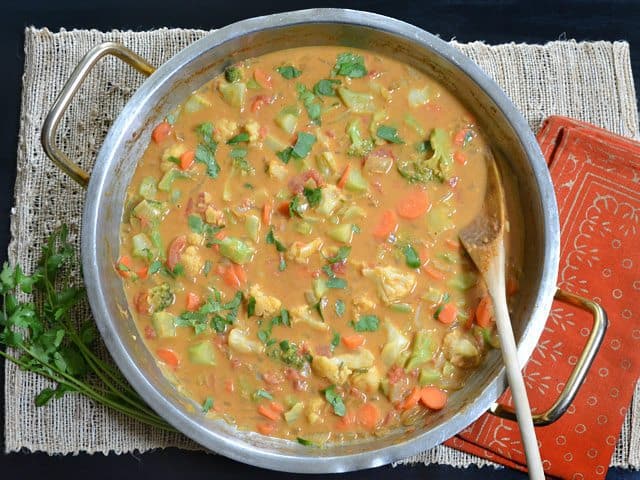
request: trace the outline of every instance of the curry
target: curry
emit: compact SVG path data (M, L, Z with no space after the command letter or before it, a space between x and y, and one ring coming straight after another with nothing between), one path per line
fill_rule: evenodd
M115 266L122 279L135 321L161 368L206 415L221 417L241 428L310 445L353 440L416 424L447 405L447 399L481 363L486 351L497 346L490 298L458 240L458 231L479 213L485 191L485 157L491 152L475 120L451 94L429 77L397 61L365 51L323 46L279 51L233 65L197 90L158 125L129 185L121 233L121 255ZM517 290L516 275L509 275L509 291Z

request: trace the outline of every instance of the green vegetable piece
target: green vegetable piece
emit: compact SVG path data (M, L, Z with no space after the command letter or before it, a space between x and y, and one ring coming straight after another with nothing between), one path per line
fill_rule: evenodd
M159 202L145 199L133 208L132 212L135 217L141 220L144 220L152 224L156 224L163 219L170 209L167 204L163 202Z
M419 268L421 265L421 260L418 254L414 248L410 245L405 245L402 250L405 257L405 261L408 267L413 268Z
M410 313L414 310L413 309L411 305L407 303L395 303L391 305L390 304L390 308L395 311L402 313Z
M349 122L347 129L347 133L351 141L351 144L348 150L349 155L360 157L366 157L372 150L374 146L374 141L370 138L363 138L359 128L359 122L357 119Z
M189 176L184 172L176 168L172 168L166 172L158 184L158 189L165 192L169 192L174 181L180 179L189 178Z
M251 261L256 250L240 239L228 236L219 241L220 254L237 264L245 264Z
M205 143L197 145L195 156L196 162L206 165L207 175L212 178L217 178L220 171L220 167L215 158L215 154L218 144L209 138L205 137Z
M152 324L156 334L160 338L168 338L176 336L176 330L175 321L176 317L172 314L164 311L161 311L153 313L152 318Z
M426 151L427 155L421 155L414 159L398 161L398 172L411 183L425 183L432 180L443 182L450 177L453 167L453 160L449 135L443 129L437 128L431 132L429 139L430 149Z
M300 416L304 410L304 402L297 402L287 411L284 414L285 421L289 424L294 423Z
M201 95L197 93L193 93L187 100L184 105L184 110L189 113L194 113L206 107L211 107L211 102Z
M409 358L405 367L406 371L410 371L426 362L431 361L437 349L437 345L433 338L433 332L421 330L415 334L412 350Z
M378 137L392 143L399 144L403 144L404 142L399 136L396 128L389 126L384 125L380 125L377 129L376 134Z
M331 386L322 391L324 393L326 401L332 406L335 414L342 417L346 414L346 407L341 396L335 391L335 385L331 385Z
M249 142L250 137L248 133L246 132L241 132L233 137L227 141L227 144L231 145L240 143L244 143Z
M214 402L212 397L207 397L204 402L202 406L202 413L208 413L213 406Z
M326 187L322 189L321 196L319 203L317 206L316 211L319 215L322 215L327 217L333 214L334 210L338 207L342 199L342 195L340 191L337 187L331 185Z
M309 222L303 221L298 221L295 225L295 229L298 233L309 236L313 231L313 227Z
M335 89L341 82L336 79L322 79L317 82L314 86L313 90L316 95L321 96L336 96Z
M299 77L302 73L302 71L290 65L286 65L286 66L277 67L276 70L282 77L289 80L295 78Z
M317 139L314 135L304 132L299 132L296 143L293 148L292 152L292 156L298 159L303 159L308 155L311 150Z
M326 282L321 278L316 278L315 280L314 278L312 285L314 294L317 300L321 298L327 293L328 289L327 285L326 287Z
M344 289L348 286L346 280L334 276L326 280L325 284L327 288L332 289Z
M422 368L420 372L418 380L420 386L434 385L438 385L441 381L442 377L441 373L437 370L432 368Z
M411 89L408 94L408 102L411 107L414 108L424 105L429 101L429 87L425 87L421 89Z
M331 229L327 233L329 237L339 242L345 243L347 244L351 243L353 236L353 225L349 223L345 223Z
M463 292L468 290L477 284L478 279L476 274L473 272L463 272L455 275L447 284L448 288L453 288Z
M226 81L230 83L234 83L242 80L242 70L238 67L234 66L230 66L225 69L225 77Z
M339 98L344 104L348 108L354 113L374 113L375 109L376 109L373 95L363 92L355 92L344 87L338 87L336 90Z
M189 347L187 351L190 362L194 364L215 366L216 364L214 348L212 343L209 339Z
M364 177L359 169L355 168L351 168L345 184L345 188L350 191L357 192L364 192L368 190L368 183Z
M322 198L322 188L314 188L304 187L303 193L306 198L308 202L310 207L313 208L317 207L320 203Z
M156 312L166 309L174 303L175 297L170 285L166 282L150 288L147 297L147 299L153 311Z
M339 300L336 300L334 308L337 316L342 317L344 314L346 310L346 306L343 300L337 299Z
M139 190L139 194L145 199L151 200L155 199L157 192L157 180L153 177L146 177L141 180Z
M257 389L252 395L253 401L257 401L261 399L273 400L274 399L272 395L270 393L263 389Z
M453 221L446 206L442 205L435 205L427 214L427 225L429 232L435 235L438 235L455 227L454 226Z
M271 134L267 134L263 142L266 147L275 152L278 152L287 149L287 144ZM293 130L295 130L295 126L294 124Z
M333 69L333 75L347 76L353 78L360 78L368 74L365 64L363 56L348 52L345 53L342 53L337 56L337 61Z
M132 252L134 256L143 259L150 260L153 256L153 247L151 241L147 235L143 233L139 233L132 237Z
M285 112L284 110L277 114L275 119L275 123L287 133L292 134L294 133L297 125L298 119L298 115L293 114L289 111Z
M221 94L223 98L229 105L243 109L244 107L247 88L246 84L241 82L234 83L224 83L219 85L219 89Z
M358 322L351 322L351 326L358 332L370 332L377 331L380 323L379 318L375 315L363 315L359 317Z
M414 117L408 113L404 115L404 118L405 124L412 128L420 137L425 137L426 135L426 131Z
M257 243L259 240L259 236L261 224L260 218L255 215L247 215L245 222L245 228L249 237L253 242Z
M303 84L299 83L295 86L297 91L299 100L302 102L307 112L309 118L311 122L317 125L321 125L321 106L313 92L308 89Z

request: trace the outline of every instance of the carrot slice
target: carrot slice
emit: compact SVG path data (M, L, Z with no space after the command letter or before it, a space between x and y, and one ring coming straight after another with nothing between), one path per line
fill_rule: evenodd
M242 265L236 264L232 264L232 267L237 278L241 284L242 284L246 283L247 279L247 275Z
M254 78L262 87L267 89L271 89L272 87L271 75L259 68L254 68Z
M351 411L347 411L343 417L337 422L336 427L340 430L347 430L356 421L356 417L355 413Z
M446 405L448 397L446 392L436 387L428 386L423 388L422 387L420 400L424 406L430 409L435 410L440 410Z
M171 129L171 125L167 122L162 122L155 127L152 133L152 138L155 143L159 144L167 138L170 133Z
M188 150L183 153L180 157L180 166L181 170L188 170L193 164L195 160L195 151L191 150Z
M468 131L470 131L466 128L464 128L459 131L455 135L453 140L453 144L460 147L464 145L464 141Z
M422 266L422 270L428 275L435 280L443 281L446 277L444 273L427 264Z
M258 408L258 413L269 419L274 421L279 420L281 414L273 410L269 407L265 405L260 405Z
M187 293L186 302L186 308L187 310L192 312L197 310L200 306L201 302L199 295L193 292L189 292Z
M269 408L274 411L278 413L283 413L285 410L284 406L281 404L275 401L273 401L269 404Z
M407 396L407 397L398 404L398 409L403 411L411 408L417 405L420 400L422 392L420 388L416 386Z
M160 360L170 366L176 367L180 364L180 360L177 354L173 350L169 349L157 349L156 353Z
M272 434L276 427L277 426L273 423L258 423L256 429L257 427L258 432L264 435L268 435Z
M460 151L456 151L453 156L454 161L459 164L462 165L466 165L467 161L467 159L466 154Z
M345 346L350 349L355 349L361 346L365 343L365 337L362 335L357 333L352 335L342 336L342 341Z
M186 235L180 235L173 240L170 245L168 250L167 261L166 263L170 270L173 270L179 261L182 254L182 252L185 248L187 243Z
M124 278L129 278L131 275L133 267L133 261L131 257L127 255L122 255L118 260L116 264L116 270L119 275Z
M440 307L439 312L437 318L440 322L448 325L452 323L456 320L458 311L456 306L452 303L446 303Z
M379 409L374 403L368 402L360 407L356 413L356 417L359 424L363 426L369 430L374 430L380 420L381 414Z
M290 215L289 202L285 201L280 203L277 208L278 212L289 219Z
M135 306L137 312L141 314L148 314L150 310L150 305L148 299L148 295L147 291L141 291L136 294L134 298L134 302Z
M393 210L386 210L382 215L380 219L376 225L373 231L373 236L380 240L384 240L392 233L397 229L397 216Z
M240 279L237 277L236 272L232 265L230 265L224 269L222 273L222 277L225 283L229 286L233 288L239 288L241 285Z
M135 271L138 278L140 279L144 279L147 277L148 273L148 267L143 267Z
M350 173L351 168L351 164L347 164L337 183L337 187L341 189L345 186Z
M268 202L264 204L262 214L262 221L265 226L269 225L271 222L271 217L273 206L272 204L269 200Z
M412 192L401 199L396 208L398 215L403 218L412 220L418 218L424 214L429 210L431 203L426 192L422 190L417 190Z
M476 309L475 315L476 323L481 327L486 328L490 326L493 322L493 307L491 298L489 295L485 295L480 301Z

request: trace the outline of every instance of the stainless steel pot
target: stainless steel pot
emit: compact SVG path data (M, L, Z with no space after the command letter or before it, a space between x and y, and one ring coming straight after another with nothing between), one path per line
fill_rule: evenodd
M120 226L126 189L136 165L148 143L152 128L178 103L232 62L293 46L334 45L363 48L389 55L429 74L451 91L475 114L498 156L508 163L516 175L524 208L526 253L520 301L512 317L518 345L518 359L523 366L535 347L544 326L554 297L593 312L594 325L584 351L562 393L548 411L534 416L536 425L545 425L557 419L571 403L600 345L606 326L606 315L597 304L555 289L559 258L559 232L558 211L548 170L531 130L523 118L499 87L465 56L442 40L412 25L374 14L340 9L313 9L250 19L222 28L181 51L157 70L125 47L108 42L90 51L71 75L45 122L41 139L47 155L66 173L87 188L82 234L82 265L91 308L106 345L124 375L150 406L179 430L207 448L237 460L262 467L293 472L322 473L347 471L383 465L433 447L462 430L487 410L513 420L513 412L494 403L506 387L503 364L498 351L492 351L481 368L461 390L451 395L447 408L433 415L427 425L410 432L399 432L359 443L312 449L290 442L236 429L222 421L206 419L199 412L199 408L176 391L160 372L138 333L130 315L121 283L113 268L118 255ZM115 55L148 76L113 124L100 151L90 178L54 145L57 126L70 100L94 64L105 55Z

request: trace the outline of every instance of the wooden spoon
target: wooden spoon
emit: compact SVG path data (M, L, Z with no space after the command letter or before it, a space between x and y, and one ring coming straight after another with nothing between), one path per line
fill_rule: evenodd
M492 155L487 156L487 184L482 213L459 233L460 240L483 277L493 302L496 323L504 362L506 366L507 376L511 390L528 466L529 477L536 480L545 478L524 382L518 360L516 346L506 301L505 282L505 261L504 242L505 220L505 197L500 175L496 162Z

